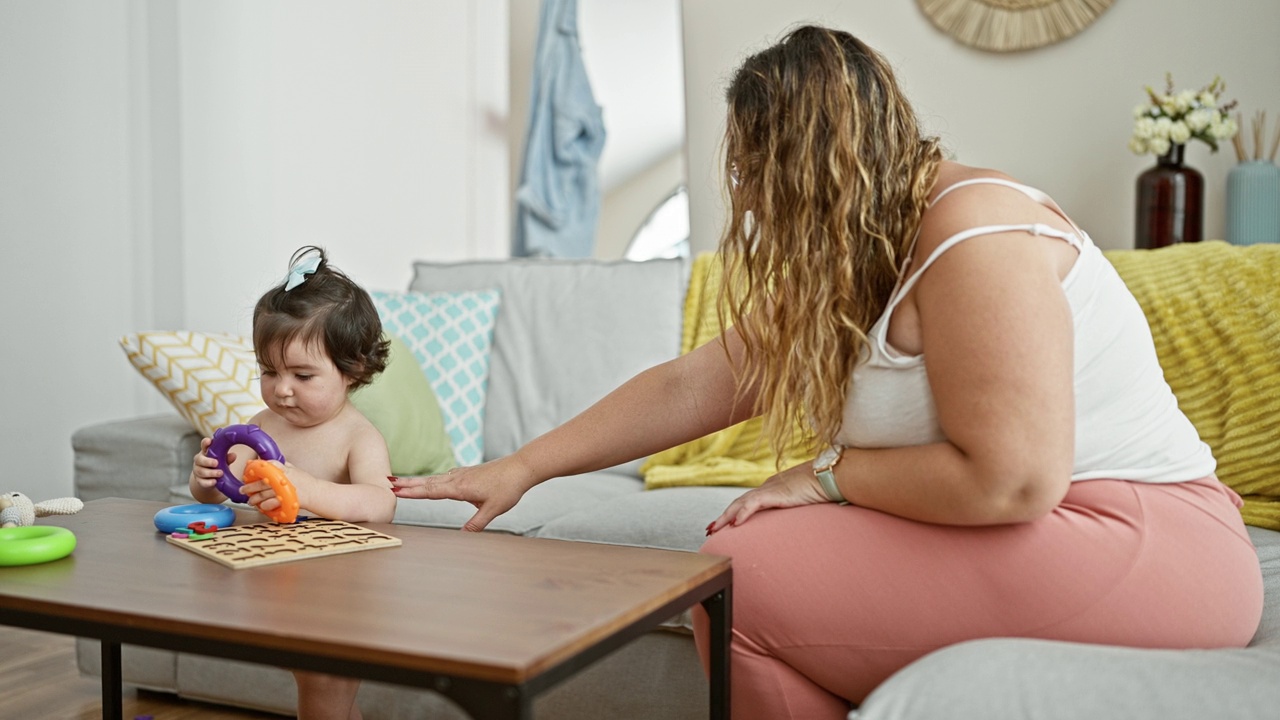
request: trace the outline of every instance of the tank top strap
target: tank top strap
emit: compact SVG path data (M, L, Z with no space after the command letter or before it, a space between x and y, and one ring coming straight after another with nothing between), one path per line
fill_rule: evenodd
M915 272L897 284L883 315L890 316L902 298L906 296L924 273L943 253L962 242L974 237L1005 232L1024 231L1039 235L1062 236L1064 240L1069 234L1060 232L1048 226L1024 224L1010 224L1006 225L993 225L976 227L957 233L938 245L930 254Z
M925 271L945 252L961 242L977 236L1014 231L1027 232L1034 235L1044 235L1064 240L1081 252L1084 248L1084 242L1087 237L1078 227L1047 194L1036 188L999 178L970 178L953 184L943 189L929 205L931 207L953 190L976 184L995 184L1015 189L1037 202L1047 207L1069 224L1075 234L1067 233L1042 223L1003 224L974 227L957 233L940 243L911 276L899 276L882 317L889 318L898 304L910 291ZM904 272L911 262L919 237L918 230L904 265ZM880 335L886 335L887 323L883 323ZM877 342L883 347L884 337L878 337Z

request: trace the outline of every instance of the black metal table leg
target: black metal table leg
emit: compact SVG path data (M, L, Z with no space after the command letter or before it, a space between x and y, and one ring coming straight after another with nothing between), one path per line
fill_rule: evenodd
M472 719L479 720L533 720L532 696L516 686L474 685L470 683L460 684L442 678L436 682L434 687L463 708Z
M730 716L730 664L729 649L731 638L732 616L732 584L701 603L708 614L710 627L710 715L713 720L728 720Z
M121 649L120 643L105 640L101 642L101 667L102 717L106 720L123 720L123 707Z

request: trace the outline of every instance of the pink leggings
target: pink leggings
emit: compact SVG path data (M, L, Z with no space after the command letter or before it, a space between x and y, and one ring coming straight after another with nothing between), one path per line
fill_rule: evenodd
M1074 483L1059 507L1042 519L1026 524L972 528L925 524L854 506L827 504L761 512L741 525L716 532L703 546L703 552L731 556L734 571L731 683L732 716L735 720L801 718L816 720L841 718L892 673L935 649L969 639L1008 636L1156 648L1243 647L1250 642L1261 616L1263 592L1259 564L1239 514L1240 497L1213 477L1168 485L1097 479ZM708 631L707 617L699 608L694 615L695 636L705 667Z

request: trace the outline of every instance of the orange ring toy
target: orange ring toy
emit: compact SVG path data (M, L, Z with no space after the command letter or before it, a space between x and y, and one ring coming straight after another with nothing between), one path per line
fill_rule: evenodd
M259 511L277 523L285 524L295 522L300 508L296 490L281 467L260 459L247 462L243 475L243 483L248 484L264 480L275 493L280 506L269 511L259 507Z

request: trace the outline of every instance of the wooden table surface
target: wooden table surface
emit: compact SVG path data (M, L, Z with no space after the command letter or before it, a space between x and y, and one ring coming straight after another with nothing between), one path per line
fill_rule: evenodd
M67 526L79 540L72 556L45 564L0 568L0 620L8 611L35 611L75 620L260 648L294 650L318 657L336 658L499 683L520 685L708 582L728 582L729 560L710 555L372 523L366 526L401 539L402 546L304 560L257 568L231 569L168 543L151 520L166 503L106 499L91 501L77 515L41 518L40 524ZM256 514L240 511L239 523L262 521Z

